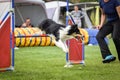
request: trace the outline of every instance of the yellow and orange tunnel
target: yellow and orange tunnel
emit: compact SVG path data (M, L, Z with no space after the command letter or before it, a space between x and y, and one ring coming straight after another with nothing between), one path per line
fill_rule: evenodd
M34 35L34 36L38 34L34 34L39 31L41 31L37 28L15 28L15 38L16 36L15 40L15 44L17 47L21 47L34 46L53 46L54 45L53 38L52 37L44 36L39 36L35 37L31 36ZM23 36L25 37L22 37Z

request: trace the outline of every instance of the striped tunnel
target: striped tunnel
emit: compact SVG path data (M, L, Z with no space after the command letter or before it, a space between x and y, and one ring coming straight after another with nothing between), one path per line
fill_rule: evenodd
M15 45L18 47L22 47L35 46L53 46L54 44L53 40L55 40L51 37L45 36L37 36L37 34L34 34L39 31L41 31L37 28L15 28L15 32L14 30L15 36ZM35 36L37 37L32 37Z

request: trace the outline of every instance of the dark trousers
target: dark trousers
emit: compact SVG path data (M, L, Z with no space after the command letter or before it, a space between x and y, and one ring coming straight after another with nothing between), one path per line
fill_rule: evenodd
M111 55L111 53L107 44L104 38L109 34L112 33L112 38L116 48L118 56L119 62L120 60L120 20L115 20L117 21L109 22L108 22L105 24L103 26L99 31L96 37L97 40L101 51L102 57L104 60L106 56Z

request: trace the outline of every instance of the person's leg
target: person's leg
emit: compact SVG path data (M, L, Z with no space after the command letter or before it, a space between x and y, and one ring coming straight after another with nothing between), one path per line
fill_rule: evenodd
M104 25L103 26L99 31L96 37L97 40L101 51L102 57L103 59L107 58L105 57L112 54L111 53L107 44L104 38L109 34L112 33L113 29L113 27L111 23L107 23Z
M113 40L115 44L116 49L118 54L118 58L120 62L120 20L119 20L114 23L112 24L114 24L113 35L112 33Z

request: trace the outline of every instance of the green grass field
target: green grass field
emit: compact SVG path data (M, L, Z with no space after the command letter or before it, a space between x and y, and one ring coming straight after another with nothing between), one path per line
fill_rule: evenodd
M74 67L70 68L66 68L62 67L65 65L65 55L63 51L62 53L62 50L54 46L44 47L23 47L17 50L15 50L15 69L14 71L2 72L0 74L0 80L120 80L119 75L120 77L120 63L118 60L118 59L114 62L107 64L103 64L102 61L101 55L98 46L87 46L86 44L85 49L85 65L87 66L78 65L74 65ZM111 39L109 45L110 46L112 53L114 53L115 56L117 56L115 48Z

